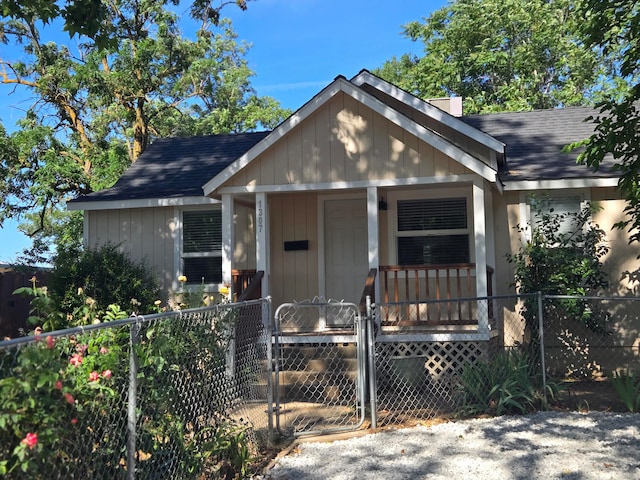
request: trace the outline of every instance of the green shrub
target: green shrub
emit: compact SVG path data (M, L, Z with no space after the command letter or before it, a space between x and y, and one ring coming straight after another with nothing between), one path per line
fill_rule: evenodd
M54 267L49 284L50 294L59 311L71 319L70 324L74 326L84 324L93 319L102 317L108 310L110 305L117 305L125 310L130 308L132 313L146 314L154 311L154 302L159 298L159 283L152 271L142 262L136 262L120 251L116 245L107 244L98 248L79 251L73 249L60 252L55 259Z
M616 392L630 412L636 412L640 411L640 377L628 370L618 372L614 372L611 379L612 384Z
M500 415L517 413L522 414L542 408L546 408L546 397L543 388L541 376L534 371L534 367L527 353L521 350L509 350L493 357L490 361L467 364L464 368L460 378L461 395L460 400L461 413L471 415L485 413ZM549 385L546 394L554 398L559 390L557 386Z

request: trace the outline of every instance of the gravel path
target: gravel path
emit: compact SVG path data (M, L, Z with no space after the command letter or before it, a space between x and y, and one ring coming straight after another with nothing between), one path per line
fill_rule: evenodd
M640 479L640 414L541 412L526 416L506 416L494 418L456 421L427 427L423 426L385 431L346 440L318 443L302 443L277 462L261 479L312 480L387 479L399 480L428 479L463 479L482 480L523 479L568 479L573 480Z

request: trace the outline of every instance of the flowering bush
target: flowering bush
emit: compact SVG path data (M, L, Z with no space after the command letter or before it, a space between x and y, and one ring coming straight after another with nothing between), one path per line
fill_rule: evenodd
M34 478L47 478L53 467L78 456L78 449L84 449L86 454L95 457L97 448L102 442L111 442L112 432L105 432L100 419L109 415L109 405L116 400L123 379L114 377L113 372L126 372L120 345L129 337L112 330L105 330L96 335L55 338L51 335L41 336L37 342L22 347L17 351L4 351L0 380L0 474L8 474L18 470Z

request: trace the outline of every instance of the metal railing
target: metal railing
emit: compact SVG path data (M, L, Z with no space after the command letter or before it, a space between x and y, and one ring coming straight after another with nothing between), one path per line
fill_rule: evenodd
M270 428L268 414L269 365L267 347L270 299L143 316L16 339L0 343L0 468L12 478L80 478L103 479L163 478L221 478L230 469L239 468L268 443Z

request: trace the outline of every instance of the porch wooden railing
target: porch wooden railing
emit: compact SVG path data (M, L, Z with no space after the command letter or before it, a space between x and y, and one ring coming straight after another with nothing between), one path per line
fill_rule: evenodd
M379 303L383 304L382 319L383 325L471 325L477 323L477 301L472 299L477 296L476 289L476 264L467 264L394 266L380 266L381 299ZM487 295L492 296L492 281L493 269L487 266ZM492 312L488 309L486 313L490 318Z
M375 281L377 274L377 269L371 268L365 282L365 286L361 297L359 307L361 314L366 314L366 300L367 296L370 297L370 301L375 304Z
M244 270L232 270L232 283L233 301L244 301L257 299L261 297L261 281L264 275L264 271L258 271L250 269Z

